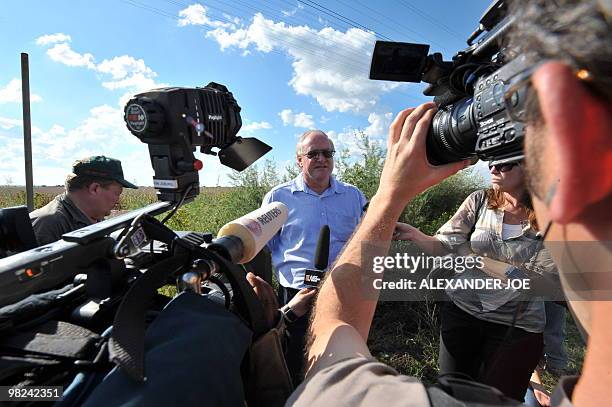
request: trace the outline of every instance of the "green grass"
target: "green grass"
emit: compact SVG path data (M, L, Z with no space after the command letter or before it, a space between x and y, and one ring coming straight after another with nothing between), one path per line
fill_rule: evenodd
M373 355L383 362L387 363L403 374L416 376L429 383L434 382L437 374L438 333L439 329L436 306L430 303L420 302L384 302L379 304L374 319L368 343ZM195 200L181 208L167 224L175 230L209 231L215 233L223 224L248 212L255 202L262 199L255 193L238 193L226 188L204 188ZM568 315L566 345L570 361L568 369L568 374L577 374L581 371L584 355L584 346L572 319ZM117 209L124 211L138 208L157 201L154 188L142 188L137 190L125 190ZM4 207L25 204L25 194L22 187L0 187L0 207ZM51 194L46 190L35 192L35 207L41 207L52 199L54 195L61 192L63 188L55 188ZM546 373L544 377L544 385L552 390L557 379ZM159 293L172 297L176 291L172 285L160 288Z

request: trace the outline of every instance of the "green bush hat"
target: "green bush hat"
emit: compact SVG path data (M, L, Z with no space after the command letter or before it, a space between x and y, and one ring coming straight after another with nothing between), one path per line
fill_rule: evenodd
M91 156L76 161L73 165L72 172L77 176L89 176L112 180L117 182L123 186L128 188L137 189L138 187L124 179L121 163L119 160L103 156Z

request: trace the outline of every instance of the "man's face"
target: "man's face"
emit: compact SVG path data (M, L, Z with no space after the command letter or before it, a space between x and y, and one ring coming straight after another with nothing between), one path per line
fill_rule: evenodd
M333 157L329 158L324 156L323 151L329 151L333 150L330 142L326 135L319 133L313 133L306 138L302 143L302 154L296 158L306 182L311 181L324 184L329 182L333 170L334 164ZM316 151L320 152L311 158L308 157L308 153L312 153Z
M97 188L95 188L96 198L96 206L97 212L96 216L100 219L110 215L111 211L119 201L123 188L119 183L113 182L112 184L105 186L98 184Z

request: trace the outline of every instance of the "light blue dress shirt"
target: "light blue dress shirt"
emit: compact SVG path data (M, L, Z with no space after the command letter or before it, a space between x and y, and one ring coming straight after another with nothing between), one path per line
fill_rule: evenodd
M279 282L282 286L299 289L304 287L304 269L314 267L314 256L321 226L330 225L330 243L329 266L334 261L360 221L367 200L362 192L354 186L337 180L332 176L329 188L319 194L311 190L304 181L301 173L294 180L278 185L266 194L263 200L264 205L271 202L282 202L289 208L288 218L282 228L268 243Z

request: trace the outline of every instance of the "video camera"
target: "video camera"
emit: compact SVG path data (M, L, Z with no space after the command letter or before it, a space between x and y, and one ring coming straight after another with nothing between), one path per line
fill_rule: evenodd
M515 56L502 42L512 23L512 17L507 14L507 3L503 0L497 0L490 5L481 17L479 26L467 40L468 47L456 53L451 61L444 61L440 53L429 54L429 45L376 41L371 63L370 79L410 82L418 83L422 81L430 85L422 92L427 96L434 96L434 101L439 108L434 117L427 138L427 155L430 163L436 165L477 157L493 165L519 161L524 157L522 150L524 134L525 103L526 95L524 89L514 90L512 86L520 77L526 66L525 55Z
M0 251L9 257L0 258L0 355L3 364L15 364L8 369L0 369L0 381L3 385L63 383L57 376L57 366L51 374L45 366L56 356L62 366L62 378L80 371L82 363L105 365L100 355L87 359L84 348L73 354L61 349L60 355L33 357L53 349L53 345L46 341L39 350L31 339L43 332L57 336L53 343L70 340L62 336L62 330L84 330L83 337L92 337L99 342L101 333L112 324L113 329L108 342L107 357L138 382L144 380L144 350L145 316L159 297L156 289L175 282L179 291L200 294L217 290L223 298L219 303L231 308L250 331L255 339L268 331L261 303L245 278L246 270L236 264L244 246L227 237L214 239L211 233L175 232L163 224L183 204L195 198L200 190L198 172L203 166L193 153L198 145L204 154L218 155L222 164L241 172L272 148L255 138L242 138L237 135L241 126L240 107L225 86L212 83L203 88L162 88L135 95L126 105L124 119L130 132L148 145L159 202L63 235L59 241L32 249L32 233L15 235L15 231L30 225L25 207L0 209ZM170 211L161 222L153 216ZM38 379L31 376L32 366L37 366ZM26 241L14 241L22 235Z

